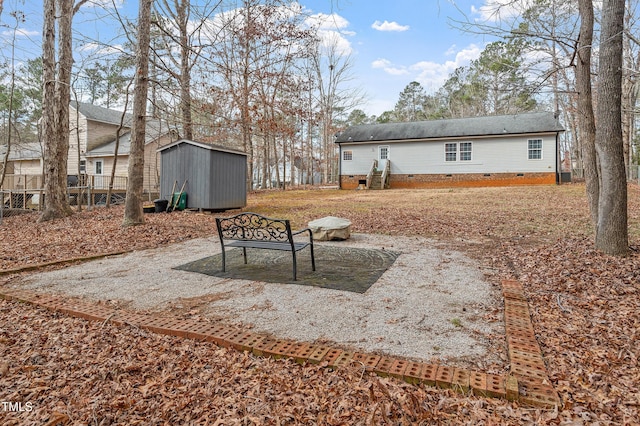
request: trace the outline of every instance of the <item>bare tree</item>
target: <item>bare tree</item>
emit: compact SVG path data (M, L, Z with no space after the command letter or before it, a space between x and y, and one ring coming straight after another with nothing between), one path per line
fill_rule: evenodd
M139 0L138 33L136 51L136 67L133 112L133 119L128 169L127 192L123 226L130 226L144 223L143 202L144 151L145 143L146 114L149 67L149 57L151 14L151 7L154 0Z
M120 121L115 134L114 157L111 171L110 176L108 188L106 196L106 208L110 207L112 192L114 184L116 171L118 162L118 156L121 134L124 127L124 123L126 116L126 110L128 106L129 102L129 98L130 88L133 83L131 79L126 89L124 103L125 109L120 117Z
M74 7L73 0L44 0L43 53L43 108L42 133L45 137L44 150L45 207L40 217L41 222L67 216L73 214L66 196L67 174L67 161L69 146L69 112L71 71L73 63L72 44L72 17L87 0L79 0ZM56 63L56 19L58 23L58 60Z
M598 204L600 189L599 170L595 147L596 128L593 104L591 70L591 61L594 24L594 12L592 0L579 0L579 10L581 19L580 32L576 54L576 76L577 106L578 125L583 167L586 185L586 191L593 225L596 226L598 222Z
M597 123L595 144L600 168L600 180L601 184L598 201L598 219L596 229L596 248L609 255L624 255L628 254L627 201L627 190L622 133L622 119L621 115L622 88L623 40L625 5L625 0L604 0L600 46L598 84Z
M20 12L11 13L15 20L15 25L12 29L11 55L10 80L10 85L8 93L8 100L7 105L8 109L7 114L7 127L6 148L2 164L2 171L0 175L0 188L2 187L7 173L7 167L11 151L13 140L13 136L12 131L14 127L14 122L13 124L16 94L16 74L15 59L16 35L18 27L24 20L24 14ZM0 0L0 13L2 4Z
M308 49L304 49L313 33L303 29L300 23L302 15L299 5L279 0L260 1L256 0L241 0L236 8L222 14L217 22L214 50L210 56L216 58L217 74L220 80L220 88L231 102L227 108L231 111L228 127L237 129L239 143L248 155L247 186L250 190L254 179L262 179L264 186L270 181L270 174L273 169L278 174L278 161L284 161L285 154L272 148L287 135L289 122L281 118L292 113L290 96L293 96L300 79L297 73L297 62L308 55Z
M622 108L623 137L625 156L625 164L627 168L627 173L628 179L632 179L631 167L633 163L633 144L636 131L636 120L638 97L640 89L639 85L640 55L640 39L636 35L638 32L638 9L640 1L629 0L627 5L625 17L625 23L624 52L623 57Z
M153 22L161 39L152 44L153 54L152 58L153 66L162 73L166 73L178 86L178 95L180 120L183 137L193 140L194 134L192 88L192 72L206 43L202 42L201 36L203 28L210 18L219 8L220 0L212 4L208 3L201 7L204 12L201 16L193 17L195 9L191 4L191 0L161 0L155 3L155 18ZM154 84L163 84L155 80Z
M329 182L336 176L334 167L337 163L337 154L333 136L337 130L334 122L337 114L351 109L362 103L363 96L358 88L345 88L346 84L353 80L353 58L349 53L340 49L339 40L334 36L318 45L312 57L312 65L315 73L317 85L317 103L319 108L321 125L322 150L321 155L324 166L323 175L324 182Z

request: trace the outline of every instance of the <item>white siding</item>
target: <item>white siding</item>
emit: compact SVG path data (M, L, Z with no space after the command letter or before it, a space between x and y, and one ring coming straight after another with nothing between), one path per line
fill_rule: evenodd
M397 142L383 142L368 144L342 144L342 151L349 150L353 151L353 160L341 162L341 175L360 175L368 173L373 160L378 158L378 145L389 145L389 156L392 174L440 174L534 172L552 172L556 171L555 134L549 135L539 135L511 136L499 138L472 138L453 140ZM445 162L445 143L472 142L472 161ZM528 160L528 143L529 139L541 139L543 143L543 155L541 160Z
M87 136L87 122L86 117L82 114L77 114L73 108L70 108L70 123L69 146L67 168L67 173L70 175L74 175L78 174L78 141L80 145L81 159L84 159L84 153L86 152Z
M11 174L21 175L42 175L43 171L42 160L23 160L19 161L13 161L14 168Z

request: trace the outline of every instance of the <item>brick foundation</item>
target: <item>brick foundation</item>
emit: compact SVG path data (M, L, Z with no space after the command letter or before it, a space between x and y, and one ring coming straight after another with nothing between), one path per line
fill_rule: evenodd
M403 188L439 188L462 187L480 187L503 186L528 185L552 185L556 183L556 175L554 171L550 173L521 173L455 174L448 175L442 174L392 174L390 177L390 188L394 189ZM366 175L342 175L340 178L340 185L341 189L357 189L360 180L366 180Z

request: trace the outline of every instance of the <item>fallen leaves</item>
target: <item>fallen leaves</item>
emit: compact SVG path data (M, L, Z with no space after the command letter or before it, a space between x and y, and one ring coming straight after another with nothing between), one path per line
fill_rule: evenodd
M640 414L637 390L640 386L640 344L640 255L636 246L627 258L607 256L594 250L592 242L586 238L560 239L552 244L523 249L516 245L504 246L504 256L511 261L510 274L524 283L539 341L552 379L563 400L565 411L560 412L559 418L576 417L587 422L596 421L614 424L637 424Z
M301 366L289 360L264 359L217 347L212 344L153 334L131 327L117 327L111 324L91 323L12 302L0 301L0 326L15 340L15 344L0 346L3 359L10 363L9 375L0 377L0 399L33 404L31 412L0 412L1 424L216 424L319 424L428 424L458 419L470 422L481 412L483 417L500 423L517 424L521 416L506 419L498 413L507 410L508 403L500 400L488 400L414 386L392 379L368 375L359 364L335 371L313 365ZM534 417L542 414L527 410L523 415ZM20 368L21 363L30 365L30 371ZM40 337L43 332L49 337L44 343ZM11 321L20 316L21 322Z
M369 376L358 364L334 371L311 365L300 366L290 361L263 359L194 341L155 335L133 327L116 327L109 323L91 323L20 304L0 301L0 401L33 405L31 411L0 410L0 423L8 425L37 424L331 424L560 424L638 424L640 413L640 264L639 246L626 258L605 257L593 249L583 186L470 189L422 191L321 191L250 194L248 209L271 216L291 218L297 227L327 214L351 219L353 231L434 237L439 243L457 246L481 261L494 285L502 278L518 278L524 285L537 338L542 348L552 383L565 403L561 410L541 411L498 400L459 395L452 392L405 384L392 379ZM122 229L123 207L88 211L55 222L36 223L36 214L4 218L0 230L0 270L102 253L155 247L192 238L215 235L214 215L182 212L145 215L146 224ZM630 188L630 226L633 242L639 239L640 190L633 184Z

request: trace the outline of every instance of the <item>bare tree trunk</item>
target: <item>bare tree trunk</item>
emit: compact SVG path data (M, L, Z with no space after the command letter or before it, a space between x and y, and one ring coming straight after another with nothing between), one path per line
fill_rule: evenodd
M15 94L16 79L15 64L15 52L16 42L17 24L18 26L21 20L17 19L16 27L14 27L11 48L11 79L9 91L8 107L7 130L6 149L2 164L2 171L0 177L0 188L2 188L7 172L7 168L12 145L13 113ZM0 15L2 10L2 0L0 0ZM0 199L0 203L5 200Z
M594 15L592 0L579 0L579 8L581 20L580 32L577 53L576 76L576 89L578 93L578 107L577 111L579 134L587 196L592 223L595 228L598 222L598 203L600 188L600 180L595 147L596 132L591 81L591 60L593 37Z
M598 125L596 131L596 150L600 166L601 184L598 206L598 220L596 230L596 248L607 254L620 256L628 254L627 199L627 189L622 134L621 111L622 83L622 57L623 51L622 36L624 25L625 0L604 0L603 5L603 14L600 46L597 113Z
M180 93L181 91L180 106L182 115L184 134L185 138L189 139L193 139L193 135L191 87L191 68L190 59L191 51L188 38L188 30L190 1L186 0L178 3L176 7L177 9L177 17L180 33L180 46L181 52L180 73Z
M119 146L122 129L124 128L124 121L126 114L126 110L128 106L129 102L129 93L133 80L131 80L127 86L124 105L125 107L120 118L119 126L116 130L115 139L114 154L114 158L111 171L107 193L105 206L108 208L110 207L111 198L112 194L117 166L117 162L119 150Z
M73 5L72 0L59 0L60 9L58 14L59 18L59 63L56 77L55 38L56 4L55 0L45 0L43 4L44 8L43 47L43 134L45 138L44 166L45 184L45 208L40 217L39 221L46 221L71 215L72 211L68 203L66 193L67 171L67 160L69 145L69 113L70 91L70 75L73 58L72 52L71 26L73 11Z
M276 181L279 189L281 184L284 189L283 179L281 177L279 166L280 161L278 153L278 146L276 134L271 132L270 139L272 141L274 161L273 162L275 166L276 177ZM283 159L287 157L283 153ZM283 160L283 165L285 162ZM284 146L284 141L283 144Z
M78 93L74 90L73 94L76 105L75 112L75 126L74 131L75 137L75 141L77 148L76 152L77 168L77 186L78 186L76 202L78 212L82 212L82 204L81 199L82 191L78 188L84 185L81 182L81 146L79 124L79 118L80 114L79 109L79 104L77 94Z
M635 121L636 107L638 96L638 76L637 71L640 64L640 53L635 56L632 47L632 43L640 46L640 42L630 30L633 24L634 16L632 7L628 7L625 16L625 23L626 33L623 40L624 46L623 60L624 62L623 70L622 103L623 107L622 112L622 116L624 152L625 163L627 175L627 179L632 179L631 166L633 162L633 141L635 134L636 119Z
M262 189L270 187L270 182L271 178L270 174L270 170L268 166L269 162L269 152L267 148L267 141L263 136L262 141L263 141L262 150L262 156L263 154L262 163L262 181L261 185Z
M136 68L133 113L133 122L131 134L131 142L128 169L127 194L125 204L125 214L123 226L137 225L144 223L143 202L142 196L143 192L144 156L146 125L146 113L149 67L150 30L151 12L151 6L154 0L139 0L139 6L137 48L136 53Z

